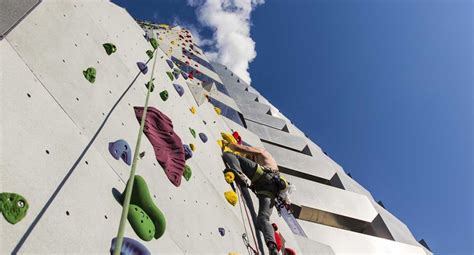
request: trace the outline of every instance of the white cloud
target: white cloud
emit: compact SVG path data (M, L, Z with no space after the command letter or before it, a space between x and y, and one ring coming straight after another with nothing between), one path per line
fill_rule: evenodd
M213 37L212 41L200 39L201 43L205 43L211 46L214 50L210 52L206 52L206 56L212 61L218 62L227 66L245 81L250 83L251 79L248 71L249 63L253 61L256 56L255 43L250 36L250 17L251 13L259 4L263 4L265 0L188 0L188 5L197 7L197 14L199 22L204 26L209 27L213 32ZM199 36L199 33L193 33L194 36Z

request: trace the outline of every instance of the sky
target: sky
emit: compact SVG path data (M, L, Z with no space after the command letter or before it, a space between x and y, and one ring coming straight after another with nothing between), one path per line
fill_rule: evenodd
M474 164L474 3L470 1L386 0L382 1L368 0L269 0L265 1L233 0L251 5L247 13L237 13L237 31L239 38L255 44L245 44L244 53L237 56L235 66L243 76L247 75L255 88L259 91L359 182L370 191L376 200L381 200L386 208L406 224L418 240L423 237L436 254L474 254L473 170ZM236 47L218 41L220 33L232 33L212 23L212 18L202 13L203 6L222 0L195 0L191 1L167 0L113 0L125 8L136 18L165 23L178 23L193 29L199 35L207 50L216 61L228 61L223 56Z

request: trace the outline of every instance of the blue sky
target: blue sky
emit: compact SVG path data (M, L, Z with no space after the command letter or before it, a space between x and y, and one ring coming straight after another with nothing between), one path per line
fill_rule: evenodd
M371 191L375 199L382 200L386 208L408 225L417 239L424 238L437 254L473 254L474 234L473 208L474 130L474 54L473 1L416 1L300 0L294 1L268 0L252 13L251 35L256 44L257 57L249 66L253 85L360 183ZM115 0L117 4L125 7L136 18L170 23L176 20L199 27L194 7L187 6L185 1L167 0L160 1L144 0L135 1ZM201 28L201 37L210 38L211 30Z

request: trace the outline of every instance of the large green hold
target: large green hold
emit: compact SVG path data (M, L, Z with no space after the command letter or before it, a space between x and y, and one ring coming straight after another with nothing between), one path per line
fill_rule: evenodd
M154 49L157 49L158 45L158 43L156 39L155 38L151 38L150 41L151 44Z
M172 73L170 72L166 72L166 73L171 81L175 80L174 79L174 77Z
M110 43L104 43L103 46L107 54L107 55L111 55L112 53L116 52L116 46L114 44Z
M94 83L96 78L96 69L94 67L90 67L83 71L84 78L85 77L90 83Z
M29 206L27 200L23 196L13 193L0 193L0 212L2 212L4 217L9 223L14 224L20 221L26 216Z
M128 214L128 220L130 224L135 232L142 240L147 241L152 240L156 232L155 226L153 222L145 211L140 207L130 203Z
M156 206L151 197L149 193L148 186L142 176L136 175L133 187L130 203L139 207L142 208L145 213L149 216L152 221L154 225L156 230L154 235L155 239L159 238L164 234L166 227L166 221L164 216L160 209Z
M184 169L183 176L187 182L188 181L189 181L192 175L192 173L191 168L187 165L186 164Z
M146 53L150 59L153 58L153 51L151 50L147 50Z

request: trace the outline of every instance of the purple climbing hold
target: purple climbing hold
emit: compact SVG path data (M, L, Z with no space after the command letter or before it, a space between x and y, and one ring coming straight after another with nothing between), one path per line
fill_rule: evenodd
M190 159L188 158L192 158L193 154L191 149L189 145L185 144L183 144L183 148L185 153L185 160Z
M135 240L130 238L124 237L120 253L122 255L152 255L149 251L144 245L139 242ZM111 246L110 251L111 255L114 254L116 238L112 238Z
M166 61L168 65L170 68L171 69L173 69L174 65L172 61L168 59L166 59Z
M142 62L137 62L137 65L140 71L144 74L146 74L148 72L148 68L146 64Z
M117 159L122 158L122 159L126 164L131 165L132 156L132 152L130 147L128 143L124 140L121 139L114 142L109 143L109 151L115 159Z
M182 78L183 77L186 81L188 79L188 75L183 71L181 71Z
M225 229L221 227L219 227L218 230L222 237L223 236L225 235Z
M206 134L202 133L199 133L199 136L202 142L205 143L208 141L208 136L207 138Z
M184 90L182 86L178 84L173 84L173 85L175 89L179 95L180 96L182 96L184 94Z

